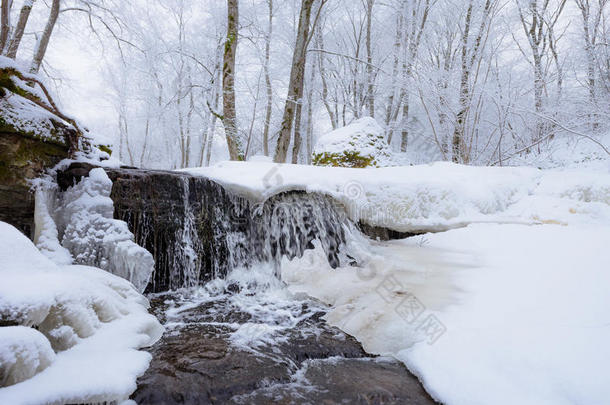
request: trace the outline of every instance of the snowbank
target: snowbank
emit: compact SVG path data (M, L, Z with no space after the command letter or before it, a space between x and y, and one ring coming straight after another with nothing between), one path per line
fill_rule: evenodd
M312 157L314 165L323 166L350 167L379 167L391 165L392 151L386 141L383 128L371 117L363 117L346 126L330 132L320 137L315 144Z
M433 397L448 405L507 404L603 404L610 396L607 367L610 361L610 296L607 289L610 284L610 227L607 222L600 225L540 226L479 224L456 230L398 241L360 246L366 259L362 267L329 268L322 251L307 251L305 258L284 262L281 275L295 293L304 292L331 305L332 309L326 317L327 321L356 337L368 352L395 356L417 374Z
M404 232L441 231L479 222L524 223L531 224L549 222L565 224L585 220L594 221L610 219L610 167L605 172L585 169L545 170L521 167L474 167L446 163L401 167L355 169L276 164L257 162L224 162L212 167L187 169L185 171L194 175L207 177L249 198L261 201L272 195L289 190L302 190L329 194L346 207L351 220Z
M58 266L42 255L30 241L15 228L0 221L0 324L18 326L0 327L0 374L3 385L14 384L0 389L0 404L101 402L125 399L136 389L135 381L148 367L150 354L136 350L151 345L160 338L163 328L155 318L147 312L148 301L134 289L132 284L103 270L84 266Z

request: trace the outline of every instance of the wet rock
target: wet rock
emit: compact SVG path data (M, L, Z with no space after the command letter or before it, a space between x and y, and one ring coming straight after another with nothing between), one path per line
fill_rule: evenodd
M405 232L401 232L386 228L383 227L373 226L361 221L358 224L359 230L364 234L373 239L376 239L384 241L402 239L409 237L416 236L422 233Z
M379 359L365 353L359 343L352 337L326 324L322 318L325 312L317 309L316 302L302 304L301 309L304 319L293 327L283 331L273 340L274 344L245 346L232 343L231 334L241 325L252 320L252 316L231 305L231 296L221 295L218 300L208 300L200 305L189 305L177 315L171 312L175 304L182 305L188 302L188 294L170 293L151 297L152 311L165 322L168 330L164 336L150 351L153 357L150 367L138 381L138 389L131 398L142 404L399 404L429 405L434 403L415 377L399 362L389 359Z
M237 404L326 404L330 405L339 404L388 404L431 405L436 403L425 391L415 376L411 375L405 367L400 363L391 359L356 359L330 358L332 359L307 361L303 366L303 378L304 384L286 384L273 387L260 389L249 394L231 398L230 402Z
M194 404L221 403L235 395L253 391L267 382L286 381L289 377L289 364L279 362L274 359L254 356L249 353L230 347L225 337L228 331L216 326L208 325L190 325L186 327L170 331L152 350L153 360L145 375L138 382L138 389L133 397L139 404Z

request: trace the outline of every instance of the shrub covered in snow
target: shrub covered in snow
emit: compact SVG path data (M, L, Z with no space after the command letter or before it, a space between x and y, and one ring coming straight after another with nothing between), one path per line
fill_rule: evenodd
M392 153L385 139L383 130L373 118L365 117L355 121L349 125L324 135L316 142L313 153L312 161L314 165L323 166L348 167L356 168L388 166L391 162Z

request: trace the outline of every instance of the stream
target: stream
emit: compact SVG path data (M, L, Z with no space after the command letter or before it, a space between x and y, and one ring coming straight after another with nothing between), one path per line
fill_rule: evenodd
M166 327L166 334L150 351L153 356L150 368L138 381L138 389L131 398L142 404L204 404L319 404L435 404L416 379L398 360L368 355L354 338L329 325L322 319L328 309L325 305L306 296L291 294L275 275L273 267L260 265L254 268L234 270L223 279L213 280L201 287L150 295L152 311Z

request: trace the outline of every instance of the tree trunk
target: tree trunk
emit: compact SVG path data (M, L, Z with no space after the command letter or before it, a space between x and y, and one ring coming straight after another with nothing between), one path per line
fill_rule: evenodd
M227 0L228 17L227 36L225 47L223 63L223 115L222 120L224 127L231 161L232 160L243 160L243 154L240 141L238 137L236 117L235 94L235 66L236 50L238 42L238 0Z
M372 19L374 0L367 0L366 4L367 8L366 13L366 37L365 42L367 54L367 66L366 70L367 74L367 107L369 116L374 118L375 114L375 103L374 84L375 78L373 72L373 54L371 41Z
M400 151L405 152L407 151L409 131L408 132L409 109L409 95L407 91L403 105L402 117L403 119L403 127L401 133L401 140Z
M10 4L11 0L2 0L0 6L0 54L3 54L8 41L10 30Z
M452 161L456 163L464 162L465 158L464 153L464 142L465 122L468 111L469 95L469 79L470 67L468 63L468 41L472 15L473 5L471 0L466 13L464 31L462 35L461 64L461 73L459 99L459 110L457 114L454 129L452 144Z
M322 100L329 117L331 124L333 130L338 128L338 120L336 111L334 111L330 104L328 100L328 93L329 93L327 80L326 77L326 69L324 63L324 44L323 37L321 29L317 28L315 34L315 39L316 47L321 51L318 54L318 67L320 72Z
M27 0L23 5L20 13L18 22L8 48L7 55L10 58L15 59L26 27L28 22L31 10L33 6L35 0Z
M296 107L299 102L302 95L304 76L304 69L306 61L306 52L310 27L310 23L311 11L314 0L302 0L301 8L293 57L287 97L285 105L281 128L278 137L278 141L275 153L274 160L277 163L285 163L289 146Z
M268 8L269 12L268 21L268 31L265 40L265 49L264 72L267 96L267 100L263 136L263 151L265 156L269 156L269 136L270 124L272 115L273 97L272 85L270 77L270 49L273 24L273 0L268 0Z
M302 108L302 102L299 102L296 107L295 112L294 137L292 159L292 164L297 164L302 144L301 128Z
M212 120L209 129L207 137L206 153L205 162L205 166L209 166L211 161L211 155L215 133L217 117L217 114L212 113ZM218 109L220 102L220 89L216 86L214 98L213 104L214 102L214 109ZM218 70L220 74L220 69L218 69ZM218 83L220 78L218 77Z
M301 125L302 115L302 108L303 104L302 97L300 101L296 106L295 113L294 136L293 148L292 159L292 164L297 164L302 145ZM300 94L303 95L304 91L304 79L301 83Z
M38 41L32 62L30 72L36 74L38 73L47 49L52 33L57 21L59 15L60 7L60 0L53 0L50 13L45 27L42 35L39 41Z
M307 138L306 163L311 165L311 161L313 152L313 107L314 109L313 101L313 97L315 74L315 63L310 63L310 74L307 95L307 115L306 130Z

